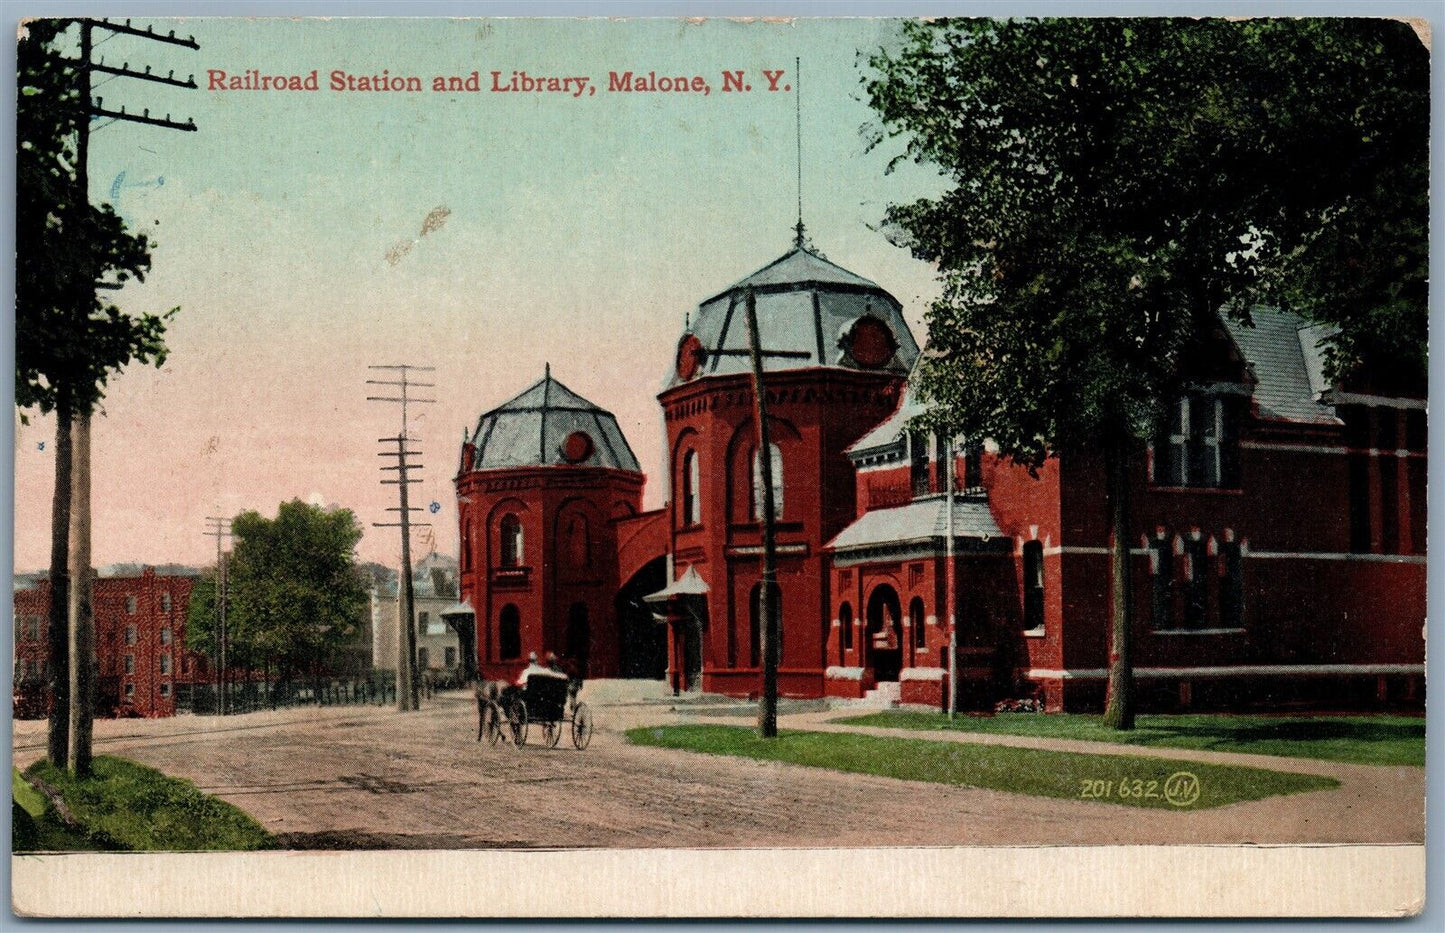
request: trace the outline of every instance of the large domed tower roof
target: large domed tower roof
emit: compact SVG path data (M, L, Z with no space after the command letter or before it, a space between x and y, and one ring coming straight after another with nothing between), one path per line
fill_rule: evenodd
M614 415L582 397L551 377L549 367L543 378L512 399L482 415L469 441L475 449L470 469L481 470L554 465L596 467L640 472L639 463L626 441Z
M781 257L701 303L679 343L676 360L664 386L669 389L698 378L750 372L744 303L749 289L756 297L760 344L765 353L764 368L768 372L826 367L907 374L919 350L904 318L901 304L880 286L833 263L803 241Z

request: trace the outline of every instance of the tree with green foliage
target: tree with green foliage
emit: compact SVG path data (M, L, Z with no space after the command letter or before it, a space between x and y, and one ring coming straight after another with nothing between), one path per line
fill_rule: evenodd
M1248 325L1250 306L1269 301L1335 327L1327 350L1331 377L1395 371L1423 385L1427 329L1429 54L1408 25L1382 19L1094 19L942 20L905 23L899 44L872 55L866 93L880 120L874 144L901 137L904 158L939 168L949 184L940 195L890 207L886 220L916 256L937 264L943 292L928 311L929 347L919 371L918 392L932 403L926 426L995 440L1002 454L1035 470L1049 457L1103 452L1112 533L1110 663L1106 723L1123 730L1133 726L1129 487L1164 405L1186 388L1180 364L1192 342L1223 313Z
M295 672L318 676L334 662L338 648L353 634L355 625L368 604L367 581L355 561L354 550L363 533L351 510L329 510L295 500L281 504L274 520L248 510L231 520L235 546L227 564L227 665L235 670L253 670L263 665L277 669L284 679ZM188 606L187 647L215 658L219 655L215 573L199 579Z
M39 19L26 22L24 38L17 44L16 321L16 403L25 422L31 410L56 416L55 487L52 504L51 603L47 638L50 658L47 676L52 700L47 754L60 767L67 761L70 717L68 608L70 585L68 567L73 457L71 435L74 419L89 417L103 397L108 378L132 362L162 364L167 354L163 338L168 315L129 314L98 295L97 282L120 285L130 280L142 281L150 266L151 242L145 235L131 233L109 205L92 205L77 180L77 134L89 114L88 92L74 58L64 47L75 20Z

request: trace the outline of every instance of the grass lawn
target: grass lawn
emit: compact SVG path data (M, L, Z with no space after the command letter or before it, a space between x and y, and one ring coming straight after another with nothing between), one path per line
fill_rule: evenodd
M80 781L43 760L32 765L24 774L41 779L57 790L81 828L81 833L63 824L46 798L15 774L12 813L25 816L15 824L14 850L49 851L85 851L108 850L135 851L243 851L273 847L273 837L246 813L221 800L201 792L192 783L121 758L100 755L93 760L93 776Z
M1122 732L1104 727L1099 716L1068 714L1008 713L991 716L957 716L951 726L945 714L928 712L890 711L839 719L840 723L925 730L953 729L959 731L1084 740L1152 746L1297 757L1375 765L1425 765L1424 717L1386 716L1139 715L1134 731Z
M862 734L783 731L776 740L763 740L750 728L708 725L634 728L626 733L634 744L722 755L731 755L911 780L970 786L1031 795L1167 809L1207 809L1237 802L1337 787L1339 782L1325 777L1121 755L1078 754L1001 746L880 737ZM1196 778L1197 797L1192 800L1188 781L1170 778L1183 771Z

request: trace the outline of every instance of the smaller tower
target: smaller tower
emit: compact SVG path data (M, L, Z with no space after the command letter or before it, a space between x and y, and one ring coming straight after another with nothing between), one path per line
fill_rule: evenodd
M620 646L612 598L619 588L615 520L638 513L645 478L613 415L552 379L549 365L542 379L506 403L483 414L463 447L456 482L459 509L461 599L475 613L478 670L485 679L512 679L534 651L540 659L553 652L586 676L616 676Z

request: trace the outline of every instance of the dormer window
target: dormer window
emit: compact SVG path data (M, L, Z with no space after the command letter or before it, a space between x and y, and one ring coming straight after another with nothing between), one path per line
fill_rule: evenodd
M1238 432L1234 405L1224 397L1207 394L1191 394L1180 399L1169 407L1153 443L1151 466L1151 481L1155 486L1185 488L1236 488L1239 484Z

